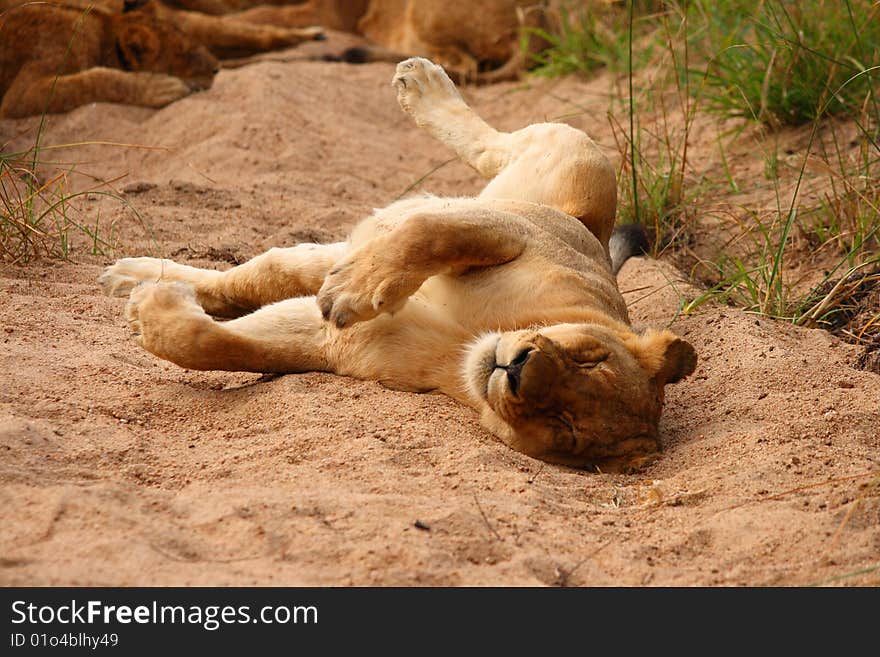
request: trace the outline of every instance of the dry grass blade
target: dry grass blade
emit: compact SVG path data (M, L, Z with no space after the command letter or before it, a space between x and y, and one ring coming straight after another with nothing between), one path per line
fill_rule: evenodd
M853 268L848 275L843 277L825 294L821 300L799 318L798 323L802 323L808 326L816 326L819 320L834 306L841 306L865 289L873 287L873 284L880 280L880 273L871 273L858 277L854 275L858 270L877 263L869 262Z
M100 217L77 218L84 211L75 201L83 197L103 196L115 199L127 208L148 234L152 233L140 213L113 188L113 184L125 175L103 181L87 174L81 174L94 180L91 185L73 192L72 176L77 172L74 166L65 168L43 179L44 170L54 165L40 160L39 155L43 150L56 150L87 145L107 145L158 150L168 150L163 147L155 147L109 142L89 141L48 146L35 146L27 151L0 154L0 261L11 263L24 263L42 257L67 259L73 247L72 239L76 238L90 248L92 255L99 255L112 248L112 233L115 222L110 223L110 238L100 236Z
M482 507L475 492L473 498L480 514L486 526L499 542L504 542L503 538L494 527L490 522Z
M851 571L840 575L834 576L812 583L810 586L823 586L823 585L841 581L862 575L880 571L880 564L876 565Z
M762 498L749 500L727 508L722 511L727 512L741 508L748 505L762 502L779 500L791 494L829 485L833 484L876 476L880 475L880 470L876 470L849 476L833 478L825 481L808 484L790 489Z
M833 552L836 548L843 530L849 522L851 518L861 503L872 491L880 486L880 475L867 485L857 499L853 502L834 534L829 548L829 552Z

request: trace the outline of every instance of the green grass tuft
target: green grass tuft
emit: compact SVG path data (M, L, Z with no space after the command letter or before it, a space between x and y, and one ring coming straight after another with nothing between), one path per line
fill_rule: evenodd
M602 1L576 2L570 0L561 4L552 29L531 28L524 31L522 47L533 63L533 73L547 77L556 77L573 73L590 74L603 67L618 72L626 71L629 54L629 12L623 7ZM649 35L657 28L650 16L665 3L648 0L636 0L632 3L639 15L634 33L642 39L642 48L637 50L636 66L640 66L650 60L655 48L655 43ZM534 36L547 43L549 47L537 53L529 52L528 40Z
M694 1L692 11L704 19L704 27L697 44L709 66L692 70L691 74L705 79L705 109L727 116L754 119L773 125L802 125L828 114L858 117L866 104L876 105L872 87L880 77L880 5L872 0L822 0L807 3L778 0L755 3Z

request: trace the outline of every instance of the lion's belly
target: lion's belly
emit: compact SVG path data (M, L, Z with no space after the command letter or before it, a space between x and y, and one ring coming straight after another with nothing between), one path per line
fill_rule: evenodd
M474 333L487 330L510 330L521 328L535 321L535 314L541 301L543 283L540 276L512 264L499 266L460 276L444 275L432 277L425 282L417 293L419 297Z
M629 323L626 306L613 278L598 271L554 266L538 256L501 265L480 269L460 275L441 275L428 278L416 294L419 298L473 333L500 330L515 330L538 324L579 321L585 310L598 310L617 320Z

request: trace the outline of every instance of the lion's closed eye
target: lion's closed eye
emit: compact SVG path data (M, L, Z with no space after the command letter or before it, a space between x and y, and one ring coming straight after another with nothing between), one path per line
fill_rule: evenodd
M597 350L597 351L586 353L571 354L571 359L576 367L580 369L592 369L609 358L610 352Z

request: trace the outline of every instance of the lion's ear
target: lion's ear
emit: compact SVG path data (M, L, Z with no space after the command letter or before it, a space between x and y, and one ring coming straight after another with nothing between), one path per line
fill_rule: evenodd
M697 362L697 356L693 347L688 343L667 330L659 331L650 329L641 335L634 336L634 340L627 342L630 350L645 370L662 385L679 381L690 374L695 370Z
M159 51L160 45L156 34L142 25L129 25L122 28L117 35L117 51L122 66L127 70L139 71L145 68L147 63L155 59Z

